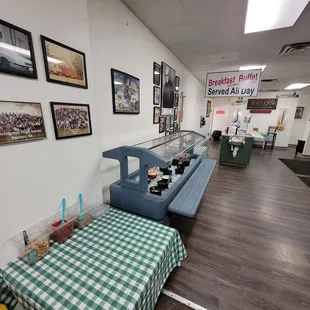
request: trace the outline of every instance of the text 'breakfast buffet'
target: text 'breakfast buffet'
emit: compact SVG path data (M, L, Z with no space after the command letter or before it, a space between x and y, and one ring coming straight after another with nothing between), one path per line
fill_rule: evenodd
M215 80L209 79L208 80L208 84L209 88L211 86L228 85L236 83L238 83L246 81L258 81L259 77L259 73L248 73L247 75L241 74L239 74L237 82L236 80L236 76L235 76L231 78L227 78L227 77Z

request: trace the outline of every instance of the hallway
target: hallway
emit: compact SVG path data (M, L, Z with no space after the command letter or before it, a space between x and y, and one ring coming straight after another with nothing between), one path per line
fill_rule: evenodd
M176 268L166 283L165 288L210 310L232 310L236 309L253 310L263 309L284 310L310 309L310 189L290 170L277 158L294 158L294 149L290 148L287 150L268 150L254 149L249 167L245 168L217 165L208 186L195 219L187 219L175 216L172 220L172 226L178 229L187 249L188 257L180 268ZM219 146L215 142L210 142L210 158L218 160Z

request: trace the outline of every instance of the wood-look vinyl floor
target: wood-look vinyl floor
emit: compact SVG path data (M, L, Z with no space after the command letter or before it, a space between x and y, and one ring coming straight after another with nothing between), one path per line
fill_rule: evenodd
M278 158L294 158L294 149L282 150L269 150L253 149L251 161L247 168L217 165L202 200L196 217L191 219L174 216L170 225L178 230L187 249L188 257L179 268L175 268L166 283L165 288L210 310L260 310L289 310L310 309L310 189L290 170ZM218 159L219 145L213 142L210 146L210 158Z

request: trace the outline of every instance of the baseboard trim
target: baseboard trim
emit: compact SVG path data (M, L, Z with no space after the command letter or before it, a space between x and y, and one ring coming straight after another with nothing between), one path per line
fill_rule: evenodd
M191 308L197 310L209 310L196 304L176 294L165 289L162 289L162 294L163 294Z

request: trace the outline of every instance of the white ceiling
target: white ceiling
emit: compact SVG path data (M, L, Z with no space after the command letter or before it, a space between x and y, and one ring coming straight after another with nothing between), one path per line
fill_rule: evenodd
M306 8L293 27L244 35L244 29L247 0L122 0L149 29L172 51L201 82L205 84L205 78L207 71L225 71L238 70L240 65L264 64L268 65L263 74L263 79L277 79L277 82L261 83L261 89L278 89L282 90L291 83L301 82L310 83L310 51L303 54L281 56L277 55L284 44L310 41L310 3ZM310 91L310 86L304 90Z

